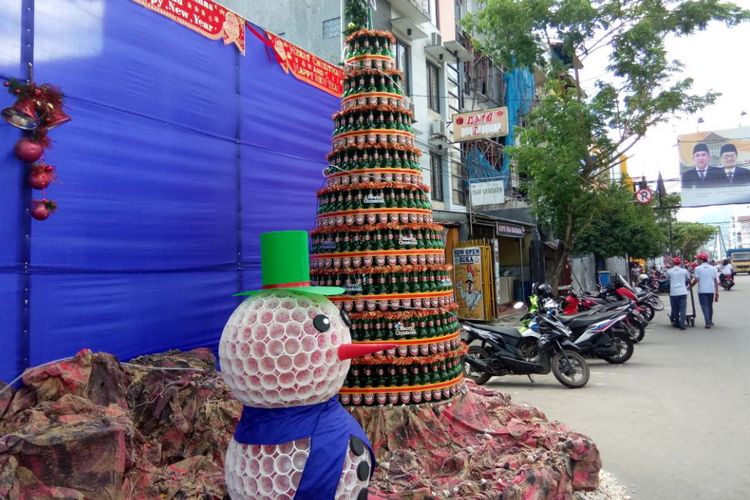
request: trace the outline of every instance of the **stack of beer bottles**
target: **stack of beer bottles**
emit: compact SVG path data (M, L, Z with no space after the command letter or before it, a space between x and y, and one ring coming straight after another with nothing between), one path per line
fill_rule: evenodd
M315 284L343 286L346 294L331 298L351 316L353 341L360 343L390 341L399 345L388 352L354 360L340 398L344 405L415 404L450 399L462 386L462 356L466 349L460 341L449 265L445 261L442 227L433 222L427 186L423 183L419 149L415 147L411 113L404 99L401 72L396 69L392 52L396 39L388 32L361 29L347 38L347 57L341 110L334 115L333 149L328 156L325 185L318 193L318 214L312 237L311 276Z

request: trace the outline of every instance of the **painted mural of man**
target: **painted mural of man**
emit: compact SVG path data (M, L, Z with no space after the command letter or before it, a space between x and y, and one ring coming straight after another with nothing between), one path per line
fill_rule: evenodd
M460 288L459 292L469 312L473 314L476 307L482 300L482 294L480 290L474 288L474 278L472 273L468 272L464 282L464 286Z

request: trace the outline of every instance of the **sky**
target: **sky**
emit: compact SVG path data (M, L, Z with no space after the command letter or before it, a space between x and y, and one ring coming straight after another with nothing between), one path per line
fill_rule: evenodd
M687 37L672 37L665 41L669 59L678 59L684 64L683 76L694 78L693 90L696 94L713 91L722 93L715 103L694 115L677 117L665 123L654 126L631 152L632 156L628 161L628 169L631 176L637 179L644 175L649 180L656 180L660 171L664 179L679 179L679 164L677 148L677 135L699 131L721 130L750 125L750 67L748 63L747 48L750 44L750 22L730 29L721 23L711 23L706 30ZM750 205L682 209L677 217L683 220L711 223L728 222L731 215L750 214ZM603 51L599 60L585 61L581 79L584 87L603 74L607 56ZM665 183L668 192L679 192L679 181ZM734 0L739 5L750 10L750 0ZM747 116L741 117L741 111L747 112ZM697 123L699 118L703 119L703 123Z

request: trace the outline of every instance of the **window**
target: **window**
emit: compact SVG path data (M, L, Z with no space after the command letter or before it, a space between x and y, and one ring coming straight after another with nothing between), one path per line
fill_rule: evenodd
M466 176L464 166L459 162L453 160L451 167L452 195L452 200L454 204L465 206L466 204Z
M323 38L328 39L335 38L339 36L341 31L341 26L340 17L333 18L323 21Z
M431 199L437 201L444 201L443 186L443 179L442 156L435 153L430 153L431 186Z
M395 48L395 56L396 68L403 73L402 80L402 89L405 95L409 96L411 95L410 80L410 75L411 71L410 66L410 54L409 47L399 40L397 40Z
M427 66L427 78L428 100L428 107L434 111L440 112L440 93L439 68L428 61Z

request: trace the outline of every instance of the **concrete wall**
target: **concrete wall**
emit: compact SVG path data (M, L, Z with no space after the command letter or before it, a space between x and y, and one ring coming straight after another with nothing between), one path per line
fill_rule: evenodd
M595 291L597 283L596 278L596 263L592 254L570 258L572 286L575 291Z

